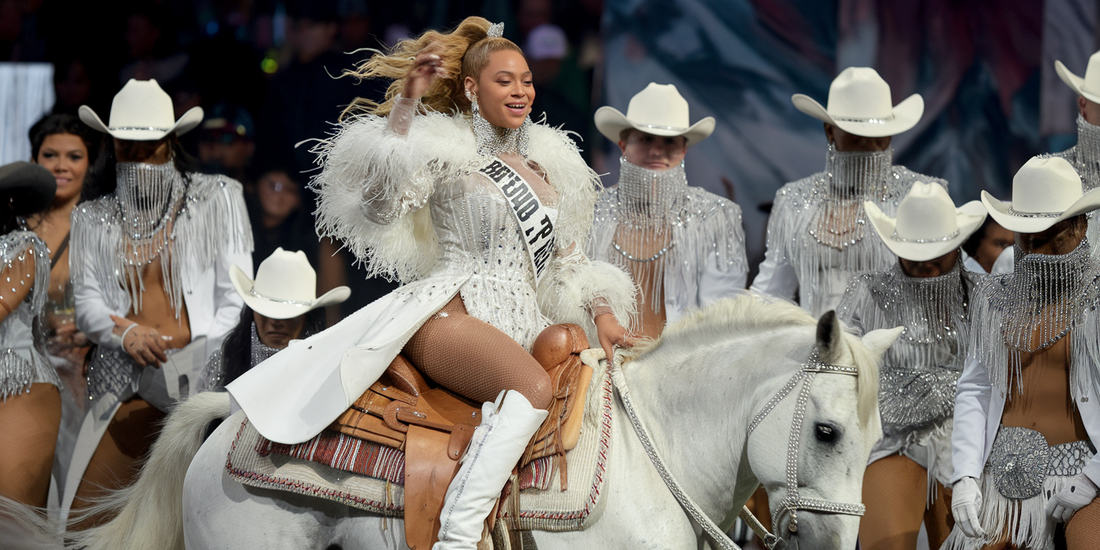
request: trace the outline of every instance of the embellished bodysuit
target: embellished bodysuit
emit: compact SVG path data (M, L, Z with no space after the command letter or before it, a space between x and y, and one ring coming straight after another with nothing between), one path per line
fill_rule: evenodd
M952 550L975 550L995 541L1002 532L1013 545L1023 548L1054 549L1054 525L1044 509L1049 498L1066 487L1077 473L1084 473L1095 482L1100 479L1100 460L1094 453L1100 438L1100 368L1096 359L1100 354L1100 318L1095 311L1100 302L1100 267L1086 237L1071 253L1059 255L1025 254L1016 248L1013 273L986 277L973 295L970 353L958 386L953 438L955 479L967 476L979 479L983 500L979 517L986 539L964 537L957 527L943 547Z
M0 273L1 295L16 291L19 286L33 285L26 298L0 322L0 401L28 391L33 383L48 383L61 387L56 371L45 357L40 343L35 340L35 326L45 303L49 278L49 254L45 243L32 232L17 230L0 237L0 259L4 271ZM22 272L21 266L22 262L32 262L35 270L34 279L28 279Z
M928 470L930 476L947 485L951 477L950 436L957 382L965 361L969 342L969 306L971 294L979 283L978 276L964 269L960 260L948 273L936 277L920 278L906 276L898 263L885 271L863 274L853 278L837 310L837 317L863 334L872 330L904 327L903 332L885 354L880 372L879 405L884 435L871 453L871 461L899 452L912 458ZM914 449L914 445L926 447L930 452Z

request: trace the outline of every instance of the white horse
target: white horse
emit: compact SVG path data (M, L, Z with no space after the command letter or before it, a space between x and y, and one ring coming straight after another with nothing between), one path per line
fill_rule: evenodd
M829 512L859 509L863 471L872 446L880 435L877 406L877 361L901 329L871 332L862 339L845 332L831 311L818 322L794 305L744 297L722 302L667 328L659 340L626 353L621 368L639 418L670 474L707 517L728 526L760 482L767 489L779 534L789 535L788 547L849 550L855 547L859 517ZM104 506L122 508L114 522L83 533L74 545L89 548L179 548L202 549L227 548L302 549L405 549L402 522L312 497L243 486L226 476L225 462L242 414L233 415L201 445L203 428L209 420L229 414L226 394L199 394L182 404L170 418L138 482ZM577 532L534 532L533 537L539 549L608 548L699 548L712 543L680 505L652 463L619 400L614 401L620 412L613 427L602 514L588 530ZM852 376L819 375L840 370Z

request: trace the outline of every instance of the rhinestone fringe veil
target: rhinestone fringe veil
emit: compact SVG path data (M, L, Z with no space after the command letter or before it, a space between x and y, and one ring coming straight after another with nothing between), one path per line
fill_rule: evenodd
M1044 351L1069 334L1071 338L1070 381L1071 395L1076 399L1083 389L1077 370L1082 366L1094 370L1088 378L1096 379L1097 362L1100 357L1100 325L1097 321L1096 307L1100 301L1100 264L1091 257L1090 245L1086 237L1073 252L1063 255L1024 254L1017 248L1015 252L1015 271L1010 274L988 276L983 282L975 296L973 308L974 328L969 349L985 368L994 387L1007 392L1009 382L1015 381L1018 390L1022 390L1021 367L1022 355Z
M691 303L697 292L698 271L713 263L723 272L733 269L747 272L741 211L735 203L696 187L689 187L683 165L664 171L656 171L634 165L620 158L620 178L617 186L605 190L598 200L589 251L592 258L606 261L634 274L636 283L644 286L639 303L649 296L651 310L659 314L664 306L666 291L684 303Z
M113 309L125 309L127 302L136 311L140 310L144 283L141 278L142 268L159 259L163 274L164 286L178 319L183 303L183 273L200 273L213 266L218 256L228 250L250 251L253 246L250 226L238 183L226 177L193 173L183 177L172 164L158 165L119 163L118 187L115 193L80 205L74 210L71 237L72 251L70 265L74 284L89 276L96 277L108 304ZM118 285L107 284L113 278Z
M899 203L915 182L938 183L946 187L946 181L913 172L901 166L891 166L893 150L871 153L838 152L830 145L827 152L825 171L786 185L777 193L767 230L767 248L779 263L789 263L796 271L799 288L799 300L803 308L816 317L836 307L836 303L851 277L862 273L889 269L896 261L896 257L876 235L869 235L863 201L873 201L888 215L895 215Z

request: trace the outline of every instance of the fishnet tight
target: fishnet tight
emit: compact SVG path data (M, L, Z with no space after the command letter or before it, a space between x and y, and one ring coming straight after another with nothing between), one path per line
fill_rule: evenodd
M950 509L943 486L937 486L936 500L927 509L927 471L911 459L900 455L893 455L874 462L867 467L863 483L863 501L866 506L866 514L861 518L859 530L860 548L864 550L915 549L920 525L925 522L931 548L939 548L950 531L948 527L948 510Z
M468 314L459 294L422 326L405 346L403 353L426 375L437 383L470 399L480 402L493 401L502 390L518 391L537 409L546 409L552 398L551 380L544 369L526 350L510 337L491 325Z
M1094 499L1091 503L1077 511L1070 519L1065 528L1065 536L1068 550L1080 550L1100 548L1100 499Z

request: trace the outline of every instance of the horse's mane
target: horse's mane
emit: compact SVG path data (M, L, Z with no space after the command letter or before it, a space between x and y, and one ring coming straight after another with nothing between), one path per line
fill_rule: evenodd
M622 351L623 364L645 357L658 356L667 353L682 355L685 351L707 346L731 334L746 335L782 328L815 326L818 321L798 306L790 302L770 299L755 295L744 295L736 297L724 299L702 310L696 311L667 326L658 339L644 340L633 347ZM844 330L841 337L852 355L854 364L858 371L858 414L864 427L870 426L876 411L878 396L878 365L875 357L858 336Z

